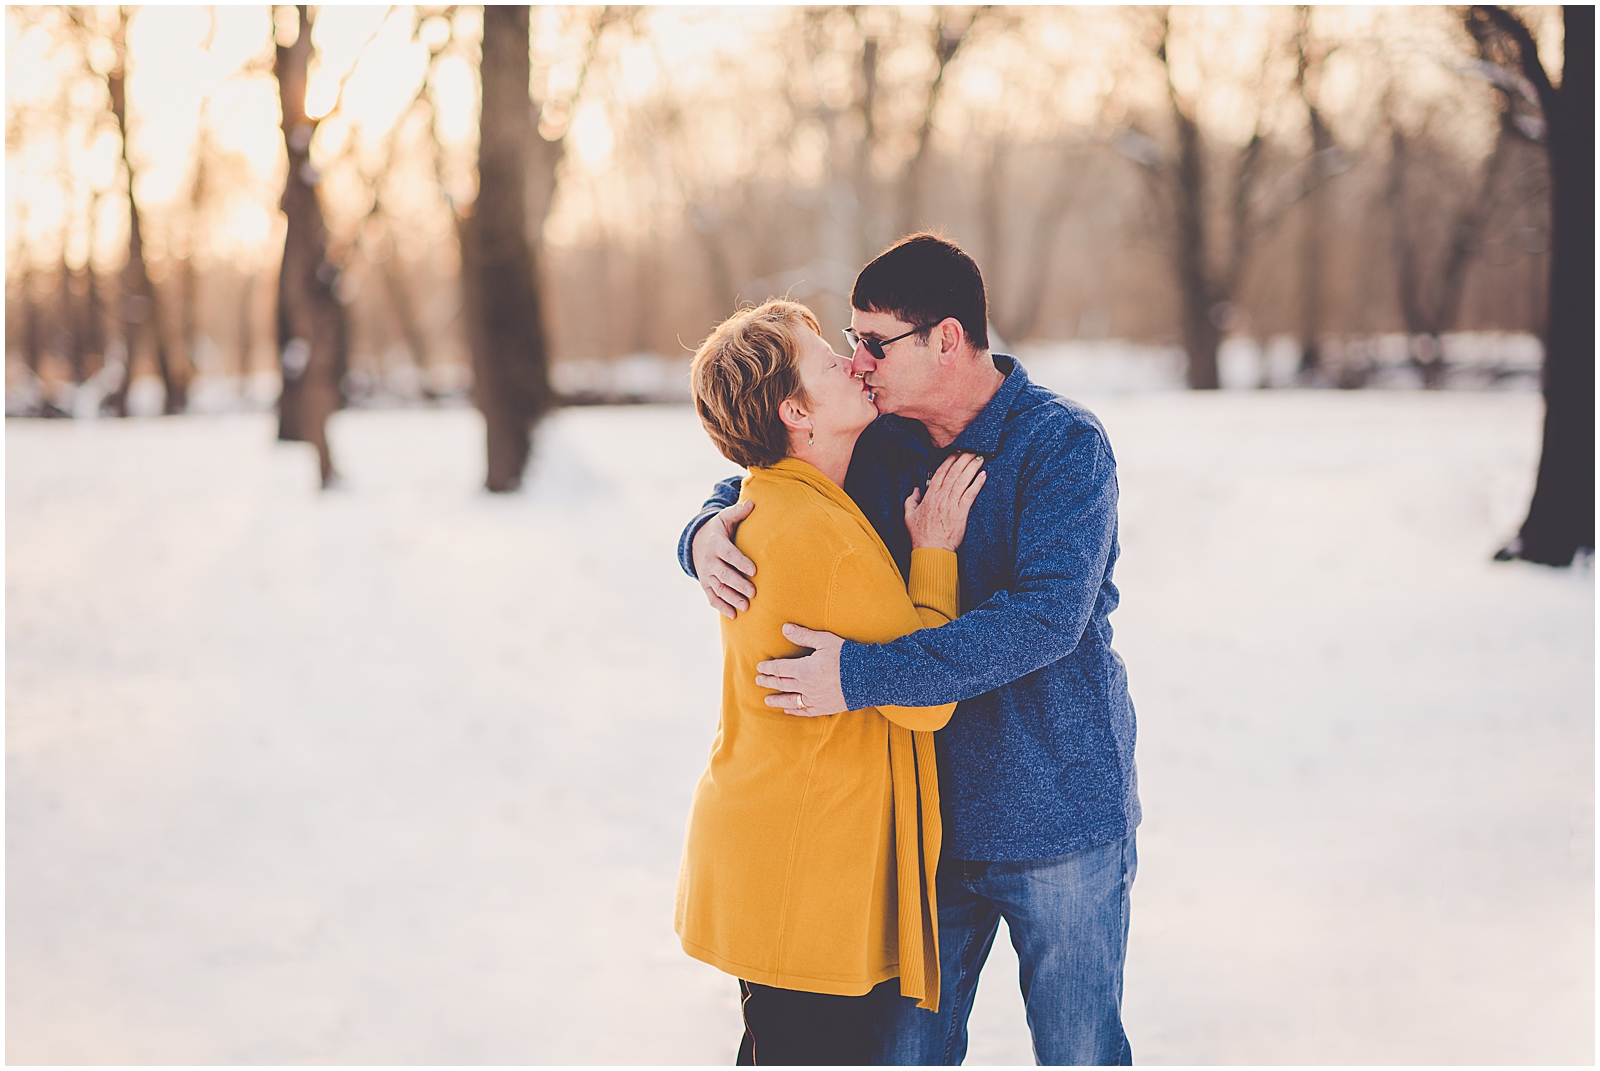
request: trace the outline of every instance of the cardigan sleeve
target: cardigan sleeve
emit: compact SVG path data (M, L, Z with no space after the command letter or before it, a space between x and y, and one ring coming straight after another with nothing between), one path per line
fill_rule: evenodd
M926 548L913 550L909 588L901 587L898 569L884 568L881 559L858 551L843 555L836 561L829 580L827 629L847 638L882 637L868 642L884 642L920 629L935 628L953 620L960 610L957 557L954 551ZM893 723L918 731L935 731L947 724L955 709L955 701L927 707L877 705L878 712Z
M958 557L955 551L933 548L913 549L908 593L923 628L937 627L953 620L959 613Z

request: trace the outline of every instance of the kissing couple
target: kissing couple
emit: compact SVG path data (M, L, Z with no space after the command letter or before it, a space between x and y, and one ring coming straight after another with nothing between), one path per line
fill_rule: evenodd
M986 290L977 264L952 241L922 233L899 240L862 270L852 289L848 355L833 350L807 307L779 299L734 313L702 343L690 366L695 408L718 451L750 474L723 480L680 538L679 561L720 613L724 669L718 728L690 810L674 923L686 953L739 979L744 1026L738 1064L961 1064L978 976L1004 917L1016 952L1034 1053L1039 1064L1131 1064L1121 1009L1138 822L1134 711L1108 619L1119 599L1111 577L1118 554L1116 464L1104 429L1089 410L1030 381L1018 360L989 351Z

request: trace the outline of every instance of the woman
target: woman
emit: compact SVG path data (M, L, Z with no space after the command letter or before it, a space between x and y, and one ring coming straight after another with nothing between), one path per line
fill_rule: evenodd
M718 733L692 805L678 892L676 929L688 954L740 978L745 1028L739 1063L865 1064L873 1043L870 992L898 977L898 991L936 1009L939 991L934 875L941 841L932 732L947 723L955 704L931 708L870 708L827 717L798 717L763 703L770 691L755 685L758 661L802 653L780 633L785 621L878 643L950 620L958 613L956 549L964 533L967 512L984 479L977 456L950 457L904 509L914 548L908 590L887 548L842 487L857 437L877 416L868 388L822 338L810 310L788 301L770 301L721 323L695 354L691 374L698 414L721 453L750 470L741 495L757 505L738 530L737 543L759 569L761 593L733 622L723 618L724 680Z

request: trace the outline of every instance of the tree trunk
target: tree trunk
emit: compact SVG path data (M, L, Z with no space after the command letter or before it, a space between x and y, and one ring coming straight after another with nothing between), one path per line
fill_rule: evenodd
M1546 97L1546 141L1551 177L1551 249L1548 318L1542 388L1546 406L1541 459L1529 512L1516 540L1495 556L1501 560L1517 558L1555 566L1569 565L1580 550L1594 550L1595 504L1595 202L1595 10L1591 7L1565 6L1564 70L1559 91ZM1524 69L1537 62L1529 40L1522 42Z
M186 403L187 379L173 364L161 326L156 293L149 277L142 237L142 222L135 192L135 174L129 151L126 91L127 61L126 35L131 14L127 8L120 8L113 43L116 59L107 79L112 110L118 129L121 157L126 177L126 192L129 216L129 238L127 262L122 273L120 312L126 344L126 361L121 382L108 402L116 416L126 417L128 393L141 353L153 348L156 365L166 390L165 412L180 412Z
M1301 256L1300 356L1297 372L1302 381L1309 382L1317 377L1320 367L1320 341L1323 325L1323 267L1325 259L1327 202L1320 183L1308 196L1303 221Z
M1438 332L1421 333L1408 336L1408 354L1411 365L1419 371L1424 389L1441 389L1444 385L1447 368L1444 360L1442 340Z
M1311 8L1302 5L1299 10L1296 83L1306 109L1313 170L1303 212L1300 252L1300 345L1301 351L1297 374L1301 382L1312 382L1320 371L1320 345L1324 315L1324 264L1326 260L1328 200L1325 194L1324 166L1336 142L1318 107L1322 56L1313 56L1309 43Z
M195 344L199 333L199 279L192 250L182 261L180 269L180 321L177 336L177 351L182 354L185 366L198 373Z
M1420 253L1408 225L1410 213L1406 198L1409 149L1407 136L1396 126L1391 129L1391 149L1386 176L1385 197L1391 216L1392 255L1396 273L1397 301L1406 332L1407 361L1421 373L1424 388L1432 388L1438 385L1437 365L1432 361L1437 352L1433 346L1436 329L1425 309Z
M23 306L23 356L27 368L37 377L41 366L43 347L43 318L39 303L35 296L34 271L27 263L25 248L22 253L24 268L21 276L19 288Z
M1432 258L1409 223L1420 201L1437 197L1440 192L1426 181L1410 179L1413 142L1429 138L1425 130L1409 137L1384 109L1390 128L1391 149L1384 195L1391 222L1398 306L1406 328L1409 364L1419 372L1425 389L1443 388L1449 370L1440 337L1456 323L1469 272L1482 253L1484 234L1499 197L1500 185L1515 141L1527 135L1517 132L1509 92L1503 101L1496 138L1484 164L1476 191L1453 212L1441 254ZM1494 62L1487 49L1489 37L1468 11L1467 26L1477 40L1480 60Z
M99 277L94 264L93 252L96 247L98 207L101 194L97 191L91 195L88 220L88 254L85 261L85 297L82 309L83 323L82 334L85 352L84 379L97 374L103 368L106 343L103 302Z
M1205 170L1200 134L1196 122L1179 108L1174 97L1173 105L1179 148L1173 192L1177 225L1173 236L1176 273L1182 300L1182 327L1187 358L1186 384L1192 389L1218 389L1220 385L1217 354L1222 333L1213 316L1218 303L1209 279L1204 215L1205 209Z
M1189 389L1219 389L1218 351L1226 324L1229 298L1242 273L1252 237L1248 234L1251 194L1262 143L1259 128L1241 154L1230 204L1234 228L1231 258L1226 274L1213 275L1206 218L1208 177L1205 144L1192 105L1184 104L1173 78L1169 52L1171 31L1169 10L1163 9L1159 16L1160 36L1153 50L1166 75L1166 89L1177 141L1175 159L1149 165L1168 201L1172 216L1170 258L1181 301L1180 320L1187 359L1186 380Z
M258 275L253 273L241 279L241 290L236 319L236 360L240 384L241 396L247 392L255 333L254 303L257 291Z
M345 311L335 292L340 270L327 259L328 234L316 188L319 177L308 156L316 125L304 112L308 64L312 48L312 19L304 5L298 7L298 36L292 45L276 47L275 73L280 87L283 133L288 156L288 172L280 206L286 217L285 247L279 277L278 310L278 342L283 384L279 402L279 441L307 441L317 449L322 487L328 487L337 479L326 434L327 421L341 405L340 387L347 361L348 328Z
M196 345L199 335L200 278L195 261L203 221L202 212L207 191L207 156L209 148L205 131L206 111L202 108L201 116L202 130L197 152L196 169L190 193L187 246L180 268L180 308L179 323L175 338L177 351L190 375L197 374Z
M87 342L84 318L81 311L83 304L77 296L77 275L68 265L65 252L66 244L64 235L60 271L59 312L64 355L67 359L73 384L81 384L86 377L87 353Z
M531 451L531 430L554 403L547 376L547 352L533 250L528 239L528 158L536 151L529 86L529 9L525 6L488 6L484 8L482 37L479 190L472 213L461 222L462 265L475 379L473 396L485 419L488 457L486 487L494 493L518 489Z
M1212 314L1218 303L1209 303L1192 288L1186 288L1183 298L1183 335L1187 355L1186 386L1196 390L1215 390L1220 388L1218 353L1222 339L1222 331L1216 324Z

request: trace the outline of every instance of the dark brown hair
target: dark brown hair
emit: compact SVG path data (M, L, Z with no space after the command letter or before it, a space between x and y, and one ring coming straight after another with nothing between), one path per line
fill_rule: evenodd
M811 403L800 379L799 365L802 331L806 327L821 334L818 322L809 309L793 301L772 299L759 306L742 309L716 327L698 349L691 362L691 385L697 413L717 448L728 460L747 468L769 467L788 455L788 432L778 414L780 404L792 398L807 406Z
M917 233L900 239L867 265L857 277L850 301L857 310L886 313L911 325L934 325L951 316L960 322L970 343L979 352L988 351L987 304L982 275L976 263L957 244L932 233ZM926 341L925 331L918 336Z

